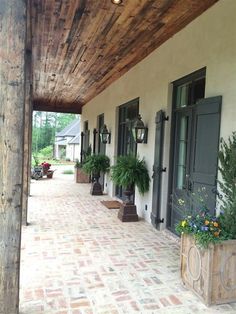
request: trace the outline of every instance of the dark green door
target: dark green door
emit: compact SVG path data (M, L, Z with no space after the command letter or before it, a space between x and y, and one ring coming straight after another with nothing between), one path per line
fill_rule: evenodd
M189 192L193 192L197 194L204 188L207 204L213 213L215 208L215 196L214 192L216 187L218 156L220 123L221 103L221 96L199 100L195 105L184 108L175 113L175 135L173 161L173 170L172 185L170 197L170 211L169 226L173 232L177 222L181 219L183 214L176 201L180 198L186 200Z

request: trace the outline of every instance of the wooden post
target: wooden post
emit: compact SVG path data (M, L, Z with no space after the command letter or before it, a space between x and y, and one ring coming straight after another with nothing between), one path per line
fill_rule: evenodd
M23 150L24 122L25 62L26 17L26 0L1 0L0 3L0 313L9 314L19 314L19 279L20 257L21 224L22 188Z
M26 50L25 81L25 113L24 136L24 156L23 179L23 183L22 206L22 224L26 226L27 224L28 204L29 188L30 182L31 154L30 150L31 146L30 143L31 139L31 135L32 129L31 131L32 108L32 41L31 18L31 9L30 0L27 0L27 18L26 41Z
M33 120L33 107L32 98L33 100L32 93L32 84L30 85L31 101L30 113L29 126L29 134L28 132L29 140L29 147L28 151L29 157L28 155L29 160L28 171L28 183L29 181L28 188L28 196L30 196L30 188L31 176L32 158L32 138Z
M30 155L30 146L31 148L30 141L31 137L30 132L31 132L30 121L32 113L31 89L30 87L31 85L27 77L27 65L26 67L26 82L25 87L26 85L25 92L25 113L24 134L24 155L23 176L23 183L22 204L22 224L26 226L27 224L28 202L29 189L30 181L30 177L29 173L30 167ZM28 60L26 57L26 61Z

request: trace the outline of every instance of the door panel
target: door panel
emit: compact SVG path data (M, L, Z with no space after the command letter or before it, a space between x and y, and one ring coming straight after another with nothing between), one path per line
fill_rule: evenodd
M220 96L203 100L196 105L194 127L192 150L192 156L190 174L190 178L193 192L198 192L202 187L206 187L207 200L209 208L210 208L214 214L215 202L215 196L213 192L216 186L217 175L218 159L219 138L220 124L221 102L222 100Z
M198 193L204 188L204 192L207 196L206 201L209 208L214 214L215 204L215 195L213 192L216 186L218 157L220 121L221 105L222 97L214 97L212 98L204 99L198 102L194 105L183 110L176 112L176 119L174 159L172 188L170 198L171 199L170 206L171 215L170 224L170 228L174 231L175 225L182 217L181 206L178 206L178 201L180 198L188 202L189 193L193 192ZM193 210L197 210L198 205L193 203L187 206Z

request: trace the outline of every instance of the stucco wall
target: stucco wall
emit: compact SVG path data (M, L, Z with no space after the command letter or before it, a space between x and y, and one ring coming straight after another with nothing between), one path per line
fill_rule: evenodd
M223 95L221 130L221 136L226 137L236 128L236 21L235 17L236 5L236 0L221 0L160 47L99 95L83 107L82 116L82 121L88 120L90 130L96 127L97 115L105 113L105 122L112 134L111 143L106 148L106 152L113 162L117 149L117 107L135 98L140 97L139 110L144 122L148 125L149 130L148 139L148 144L138 144L138 153L140 157L144 156L151 176L154 156L155 113L162 108L171 116L172 82L201 68L206 66L206 97ZM150 213L152 201L152 183L150 191L143 198L136 192L136 203L139 215L150 221ZM169 167L170 122L166 122L165 131L164 166ZM167 198L168 172L163 175L162 198L162 217L165 217ZM114 195L113 185L107 177L107 190L110 195ZM148 211L144 211L147 204ZM92 131L90 141L92 144Z

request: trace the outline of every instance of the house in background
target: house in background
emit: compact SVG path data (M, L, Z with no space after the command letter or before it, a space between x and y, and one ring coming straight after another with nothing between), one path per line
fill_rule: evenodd
M80 119L75 119L77 120L72 121L68 126L61 131L57 133L56 132L55 139L54 158L59 159L67 159L73 161L74 161L80 157Z

